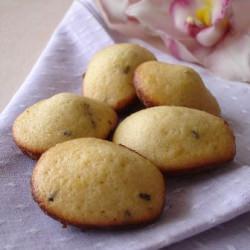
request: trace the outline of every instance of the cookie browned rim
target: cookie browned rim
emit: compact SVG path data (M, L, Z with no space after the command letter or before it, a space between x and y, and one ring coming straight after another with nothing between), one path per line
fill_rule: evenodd
M58 221L64 226L62 227L66 227L69 225L75 226L82 229L122 229L139 227L147 225L159 219L165 206L166 186L165 184L163 187L164 189L161 195L162 203L161 208L160 208L158 213L153 216L150 217L150 216L139 219L135 221L130 222L122 221L123 220L110 221L110 223L102 223L104 222L96 223L80 223L74 220L67 219L62 217L54 212L50 211L46 205L39 196L38 192L36 190L36 186L34 182L34 174L36 170L37 167L39 167L40 162L46 155L46 153L44 153L34 167L30 182L31 189L31 193L34 201L37 203L40 208L45 214ZM139 155L138 153L134 151L127 148L129 150ZM143 158L147 160L144 156Z
M35 188L33 183L33 179L32 177L30 184L31 182L31 191L33 200L35 201L43 212L50 217L60 222L63 226L64 227L70 226L74 226L83 229L123 229L141 227L152 223L159 219L165 206L165 201L166 187L162 196L163 202L162 206L159 212L155 217L151 218L144 218L140 220L131 222L129 223L120 222L116 221L116 222L113 221L108 224L100 223L92 224L88 223L82 224L84 223L78 223L77 221L69 220L60 217L56 214L52 212L50 212L44 204L38 197L36 194Z
M19 142L19 141L16 136L15 131L15 121L12 127L12 131L13 139L16 144L23 153L29 157L34 160L38 160L44 152L49 149L40 150L26 146ZM116 119L113 126L109 132L102 138L100 139L105 139L109 137L113 132L117 125L119 120L118 116L115 112L115 119Z

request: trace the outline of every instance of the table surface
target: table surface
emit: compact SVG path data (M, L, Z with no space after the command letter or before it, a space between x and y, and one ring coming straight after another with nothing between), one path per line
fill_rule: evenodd
M54 30L71 4L72 0L13 0L9 1L0 1L0 55L0 80L1 84L0 97L0 113L23 82L42 51Z

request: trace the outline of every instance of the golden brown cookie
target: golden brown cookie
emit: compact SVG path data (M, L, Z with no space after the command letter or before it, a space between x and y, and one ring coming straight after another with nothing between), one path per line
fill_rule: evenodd
M136 96L133 84L133 76L135 68L140 64L146 61L157 60L152 53L139 45L123 43L125 44L116 44L102 50L95 55L89 64L83 82L83 95L106 103L116 110L120 110L123 109L133 102Z
M136 153L126 148L104 140L93 138L82 138L73 140L56 145L43 154L34 168L32 176L32 193L35 200L44 212L66 225L69 224L84 228L105 228L144 224L152 221L159 217L163 209L165 196L165 189L164 178L158 169L150 162Z
M146 62L142 64L135 70L134 79L134 84L138 96L147 107L154 106L168 105L173 106L183 106L197 109L205 111L215 115L220 115L220 108L215 98L205 86L201 78L197 72L190 68L185 66L169 64L161 62L152 61L150 62Z
M45 151L58 143L81 137L91 137L106 138L117 123L117 115L108 105L85 97L79 96L69 93L61 93L50 98L39 102L26 109L15 121L13 127L13 136L16 143L22 150L32 158L36 159Z
M113 140L115 143L123 145L137 152L150 160L164 172L178 173L179 172L188 172L194 169L201 169L217 165L234 159L236 149L234 136L232 131L226 122L220 118L203 111L183 107L163 106L145 109L133 114L128 117L120 123L114 133Z

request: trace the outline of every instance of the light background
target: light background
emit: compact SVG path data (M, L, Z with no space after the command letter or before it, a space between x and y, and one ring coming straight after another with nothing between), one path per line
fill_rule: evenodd
M50 36L60 21L71 4L73 0L1 0L0 3L0 113L20 86L36 61L48 41Z

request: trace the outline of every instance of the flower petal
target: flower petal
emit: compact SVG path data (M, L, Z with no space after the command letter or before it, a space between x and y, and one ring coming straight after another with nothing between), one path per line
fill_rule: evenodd
M224 17L228 18L231 17L232 11L232 1L230 0L213 0L212 17L212 23L216 24L219 20L226 18Z
M250 7L250 1L248 0L234 0L236 1L232 1L233 16L232 17L232 24L234 28L235 31L240 32L244 32L249 31L250 27L250 17L249 13Z
M96 0L96 4L109 28L127 36L135 37L139 37L141 38L145 37L143 28L139 23L136 18L131 17L127 16L126 11L130 4L136 4L134 3L141 1L139 0L122 0L118 1L108 0ZM117 33L112 35L117 36Z
M170 8L170 13L174 21L175 26L176 28L184 33L189 33L189 30L186 24L187 24L187 18L190 16L194 16L195 10L197 6L197 2L193 0L174 0L171 5Z
M203 46L208 47L210 47L218 43L218 41L222 39L226 31L223 27L222 29L219 25L215 25L217 26L212 26L204 29L197 34L196 38L199 43Z
M167 28L171 26L171 19L168 13L170 1L168 0L142 0L130 5L127 10L126 14L131 17L135 17L144 27L151 29L152 32L154 29L158 29L167 31L169 29Z
M158 32L159 35L168 49L170 53L178 59L184 60L193 63L198 63L199 65L199 60L180 42L170 37L165 33L161 32Z
M205 65L214 72L220 75L232 80L245 81L250 82L250 35L229 35L218 45L217 45L213 52L208 56L206 60Z
M98 0L96 1L103 15L105 16L109 23L114 23L125 22L127 21L127 17L125 13L126 10L129 4L129 1L127 0L114 1L110 0Z

